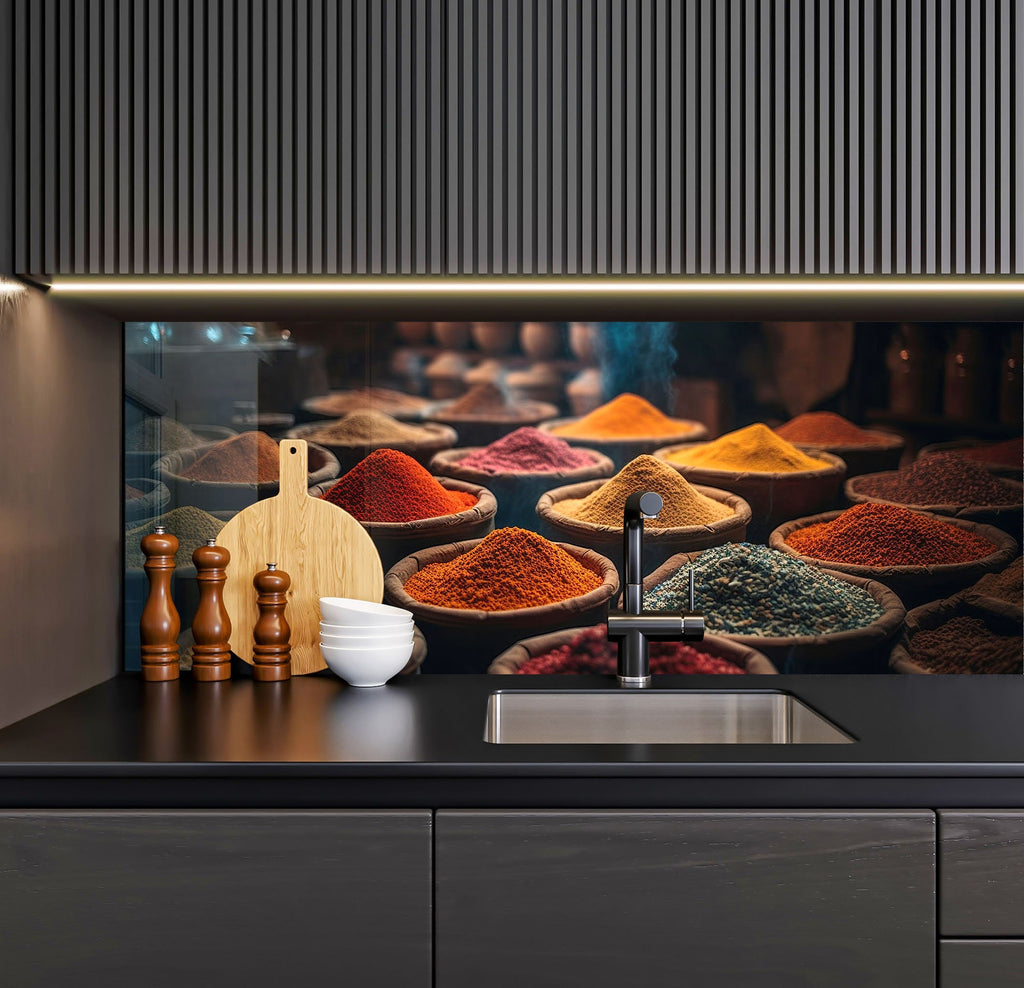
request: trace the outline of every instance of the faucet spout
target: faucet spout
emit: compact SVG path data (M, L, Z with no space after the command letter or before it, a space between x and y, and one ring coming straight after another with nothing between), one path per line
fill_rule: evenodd
M704 633L703 617L693 611L693 571L690 569L690 611L685 613L647 612L643 611L643 523L645 519L656 518L664 506L661 496L654 492L634 492L627 497L624 510L623 532L624 546L624 579L622 609L608 614L608 638L618 641L618 681L622 687L643 688L651 686L649 639L687 641L700 640Z

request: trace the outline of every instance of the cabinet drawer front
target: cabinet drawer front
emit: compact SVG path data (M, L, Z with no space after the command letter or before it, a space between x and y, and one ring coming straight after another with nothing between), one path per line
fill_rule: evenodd
M568 985L598 988L627 985L732 988L736 986L935 988L934 815L930 813L818 812L594 812L438 811L436 818L436 975L438 988L544 988Z
M940 863L940 932L944 936L1024 937L1024 811L965 811L939 813Z
M184 985L240 985L263 988L331 983L365 986L427 988L431 981L431 813L427 812L291 811L77 812L0 812L0 983L21 988L61 988L68 985L101 985L105 988L167 988Z
M1019 988L1024 978L1024 940L942 940L940 947L940 988Z

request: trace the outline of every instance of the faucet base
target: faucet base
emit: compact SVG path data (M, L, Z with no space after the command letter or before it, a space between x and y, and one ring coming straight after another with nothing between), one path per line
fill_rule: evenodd
M649 688L651 685L651 675L637 677L617 675L619 686L627 688Z

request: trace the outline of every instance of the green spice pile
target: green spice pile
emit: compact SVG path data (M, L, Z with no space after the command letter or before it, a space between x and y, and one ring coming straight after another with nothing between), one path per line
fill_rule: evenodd
M338 421L327 422L303 438L323 445L374 444L386 445L416 443L435 436L432 431L418 426L405 424L382 412L370 410L353 411Z
M127 531L125 537L125 566L129 569L141 569L146 561L140 547L142 537L153 532L157 526L164 526L167 532L176 536L180 543L175 558L176 567L192 566L192 552L211 538L216 538L224 527L224 522L202 510L191 506L185 506L173 510L152 521Z
M682 527L708 524L734 515L732 508L700 493L675 470L663 462L649 455L641 455L626 465L620 472L582 499L567 499L556 503L554 507L557 512L592 524L622 528L626 498L633 492L654 491L662 496L665 505L657 518L646 521L646 525L655 528Z
M125 450L129 452L141 452L156 451L169 452L195 448L207 441L173 419L165 418L147 418L125 434Z
M956 526L895 505L865 503L855 505L832 520L798 529L787 536L786 543L800 554L821 560L873 567L964 563L982 558L996 551L996 546L988 540Z
M1024 599L1024 560L1020 556L1001 572L985 574L969 589L973 592L1021 606Z
M881 616L883 610L864 589L836 578L810 565L763 546L741 543L715 547L700 554L693 566L697 609L703 611L708 632L767 637L807 636L853 630L867 626ZM655 610L679 610L688 604L688 567L684 566L662 583L644 594L644 607Z
M933 673L964 673L1019 674L1024 672L1022 657L1022 640L1020 634L1014 635L1000 634L990 629L984 620L975 616L959 615L934 629L917 631L909 640L909 653L913 660Z
M903 470L857 478L856 489L858 493L904 504L929 505L972 505L979 506L1020 504L1022 491L994 477L982 466L953 453L937 453L920 458Z

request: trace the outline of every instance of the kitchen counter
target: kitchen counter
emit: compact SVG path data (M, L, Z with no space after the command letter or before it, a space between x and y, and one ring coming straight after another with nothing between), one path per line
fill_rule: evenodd
M124 674L0 731L0 805L7 807L129 806L486 807L1021 807L1024 803L1024 681L1019 677L837 676L779 676L756 684L792 692L852 735L857 743L825 745L494 745L483 740L486 699L493 689L608 689L605 677L410 676L375 690L355 690L331 677L304 677L280 684L256 684L247 679L200 685L188 679L150 685ZM655 689L737 689L733 677L657 677Z

